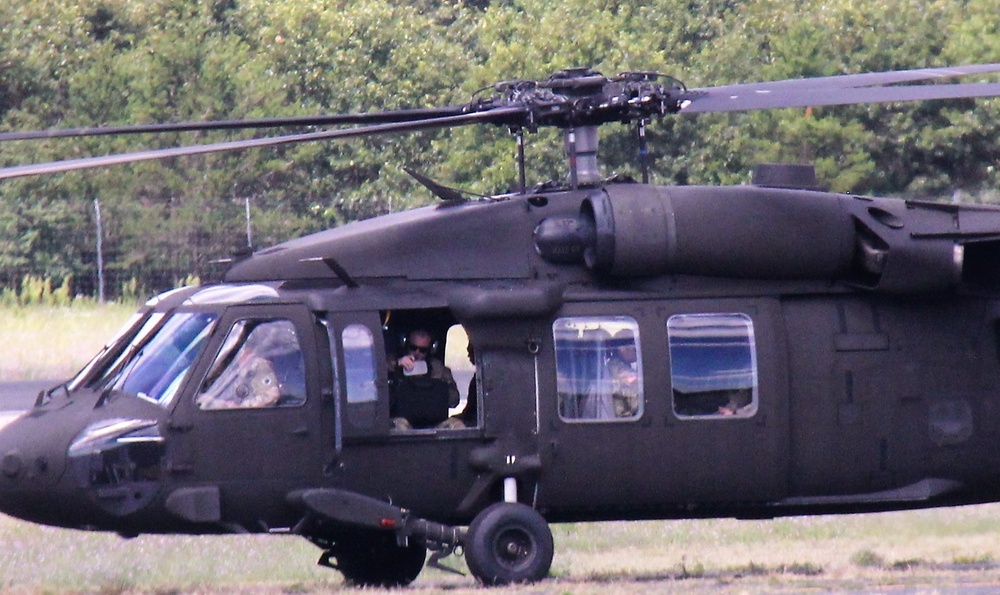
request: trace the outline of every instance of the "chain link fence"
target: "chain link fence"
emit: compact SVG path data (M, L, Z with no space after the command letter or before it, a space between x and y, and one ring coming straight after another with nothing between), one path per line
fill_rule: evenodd
M94 200L93 224L88 242L93 248L73 263L59 262L57 257L50 257L41 262L30 264L5 264L0 253L0 298L4 304L62 303L80 299L90 299L98 302L113 301L142 301L151 296L179 286L215 280L221 276L227 266L225 262L217 261L196 264L179 255L170 262L162 260L150 266L137 267L131 255L106 250L100 201ZM252 241L252 223L249 199L246 199L246 241L249 246Z

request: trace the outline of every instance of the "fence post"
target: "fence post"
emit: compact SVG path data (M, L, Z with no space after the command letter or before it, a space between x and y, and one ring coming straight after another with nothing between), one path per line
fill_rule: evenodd
M250 197L245 197L246 223L246 227L247 247L251 249L253 248L252 239L252 227L250 205Z
M103 265L103 238L101 213L99 199L94 198L94 204L96 220L96 236L98 283L98 300L101 304L105 303L105 285Z

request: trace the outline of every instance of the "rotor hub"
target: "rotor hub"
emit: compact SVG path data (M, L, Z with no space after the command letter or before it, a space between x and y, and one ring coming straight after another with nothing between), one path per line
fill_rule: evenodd
M643 121L680 111L686 87L677 79L652 72L626 72L610 78L590 68L573 68L556 72L544 81L521 80L500 82L493 86L493 95L488 98L480 98L468 104L467 112L478 112L515 107L523 110L495 123L515 128L525 128L533 131L540 127L574 128L584 126L596 126L607 123Z

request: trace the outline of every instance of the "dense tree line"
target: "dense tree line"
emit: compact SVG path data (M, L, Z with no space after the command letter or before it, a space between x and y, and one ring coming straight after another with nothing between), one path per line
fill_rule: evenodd
M508 78L542 78L564 67L587 65L610 75L625 70L652 70L675 75L691 87L795 77L1000 61L1000 26L991 0L805 0L796 4L774 0L526 0L449 2L414 0L403 6L374 0L37 0L0 5L0 128L10 130L332 113L454 104L467 101L476 90ZM515 182L514 146L506 130L481 127L177 159L0 183L0 282L12 283L24 272L57 279L72 276L76 290L91 292L95 273L94 198L103 205L105 259L118 279L135 279L144 287L158 290L190 275L207 276L211 262L245 245L244 207L249 198L253 214L254 244L260 247L317 229L434 201L401 170L406 165L447 183L483 193L504 190ZM746 183L754 163L775 161L814 162L823 184L837 191L934 197L963 193L968 200L990 199L999 185L998 101L971 100L697 116L673 119L652 126L655 183ZM8 142L0 146L0 163L6 165L245 137L256 133L201 132L84 139ZM532 183L563 177L562 137L553 130L529 136L529 175ZM636 175L630 129L612 126L603 132L601 150L605 173Z

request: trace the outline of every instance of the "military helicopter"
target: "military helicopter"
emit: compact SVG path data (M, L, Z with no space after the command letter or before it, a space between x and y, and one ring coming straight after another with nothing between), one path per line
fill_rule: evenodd
M443 201L435 206L369 219L280 244L234 262L218 284L173 290L150 300L86 367L66 383L41 393L31 409L0 433L0 511L38 524L121 533L272 533L300 535L321 548L320 564L338 569L352 584L390 586L413 582L424 566L461 551L474 578L489 586L546 578L555 552L549 523L728 516L742 518L889 510L1000 501L1000 462L982 454L1000 447L1000 208L837 194L819 191L809 168L772 166L749 185L720 188L603 181L597 163L597 130L607 122L636 125L642 157L644 127L660 117L689 113L1000 95L1000 83L915 84L1000 71L994 64L688 89L676 79L642 71L609 77L585 68L559 72L545 80L502 82L461 106L319 117L4 133L0 140L218 128L356 125L293 135L0 169L1 179L214 151L478 124L507 126L523 149L523 134L547 125L565 129L569 172L562 188L529 189L520 150L518 189L478 200L415 173ZM438 360L466 336L476 367L463 412L455 409Z

